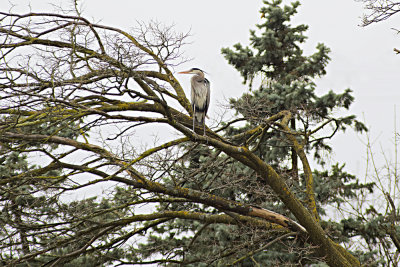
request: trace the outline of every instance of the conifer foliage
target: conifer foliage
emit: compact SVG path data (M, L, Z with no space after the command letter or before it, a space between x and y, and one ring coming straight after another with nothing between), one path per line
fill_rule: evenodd
M303 25L291 26L291 19L296 13L300 3L295 1L290 5L282 6L282 1L264 1L265 5L260 11L262 15L262 23L257 25L258 31L250 30L250 47L244 47L240 44L234 44L233 49L225 48L221 50L228 62L238 70L246 83L252 86L253 81L257 76L262 82L258 89L250 93L245 94L239 99L232 99L231 104L237 111L250 122L256 119L256 123L266 117L284 110L289 110L298 116L292 121L291 126L297 131L306 133L317 124L327 119L331 121L335 130L345 130L347 126L352 126L358 131L366 130L365 126L352 116L348 116L341 118L333 118L331 113L341 108L348 109L354 99L349 88L340 93L335 93L331 90L326 94L319 97L316 93L315 79L326 74L326 66L330 60L329 55L330 49L320 42L317 46L316 52L308 56L304 55L302 48L307 39L305 33L309 26ZM332 149L324 141L331 138L330 133L326 136L312 135L305 145L309 148L314 148L315 156L323 162L320 154L321 150ZM267 160L282 160L290 154L286 149L280 149L283 151L274 153L270 157L266 151ZM271 142L279 143L279 137L267 139Z

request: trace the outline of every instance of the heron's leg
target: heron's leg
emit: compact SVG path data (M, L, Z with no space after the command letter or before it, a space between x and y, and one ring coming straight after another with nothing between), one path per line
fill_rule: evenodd
M203 112L203 136L205 136L205 112Z
M205 112L203 112L203 136L207 137L206 138L206 142L208 145L208 139L205 132Z

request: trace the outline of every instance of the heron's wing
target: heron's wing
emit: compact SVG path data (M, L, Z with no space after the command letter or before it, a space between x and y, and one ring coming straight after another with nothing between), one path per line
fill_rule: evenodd
M205 108L204 113L206 116L210 103L210 84L209 80L205 78L204 81L205 86L207 90L207 95L206 104Z
M198 79L197 77L193 77L192 79L191 86L191 97L192 105L194 105L199 112L206 112L208 108L209 104L210 96L210 87L209 82L207 79L201 78L203 79Z

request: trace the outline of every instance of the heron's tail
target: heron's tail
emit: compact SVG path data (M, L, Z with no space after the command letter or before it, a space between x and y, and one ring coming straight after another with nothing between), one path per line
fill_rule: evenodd
M196 111L194 115L195 119L196 122L201 125L204 124L204 112L202 112Z

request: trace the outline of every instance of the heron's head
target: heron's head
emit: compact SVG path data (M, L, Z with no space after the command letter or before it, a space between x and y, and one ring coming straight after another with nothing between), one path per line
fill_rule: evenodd
M193 68L191 69L186 71L178 72L180 74L195 74L204 76L204 72L201 69L197 68Z

